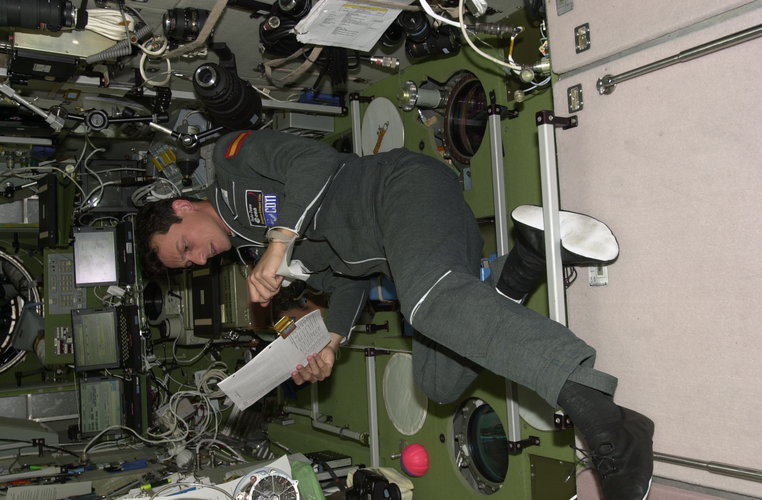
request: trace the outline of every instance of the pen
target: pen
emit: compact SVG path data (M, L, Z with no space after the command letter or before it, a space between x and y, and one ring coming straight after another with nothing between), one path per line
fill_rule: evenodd
M140 487L141 490L147 490L163 485L171 483L171 479L167 478L154 482L142 485Z
M165 496L170 496L177 495L191 491L193 491L197 489L196 487L192 487L180 491L168 494Z

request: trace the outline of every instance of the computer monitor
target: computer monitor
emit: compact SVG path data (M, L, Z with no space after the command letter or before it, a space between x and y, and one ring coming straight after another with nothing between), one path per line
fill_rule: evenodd
M124 425L124 392L122 380L114 377L88 377L79 380L79 395L80 431L83 436L90 436L100 432L111 426ZM121 433L121 429L113 429L113 433Z
M119 280L117 264L117 247L116 228L112 226L101 226L93 227L85 226L74 228L74 259L75 285L81 287L85 286L116 285Z
M104 308L76 309L71 310L72 322L72 332L74 351L75 370L80 371L95 370L113 368L119 368L122 360L121 351L121 345L117 328L117 315L115 307L102 307Z

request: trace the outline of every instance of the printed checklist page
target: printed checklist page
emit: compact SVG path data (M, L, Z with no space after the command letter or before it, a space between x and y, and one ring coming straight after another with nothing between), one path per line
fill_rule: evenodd
M307 355L319 352L328 344L331 338L320 313L318 309L297 320L293 331L285 338L280 336L266 347L256 356L239 370L223 380L218 385L239 409L243 410L253 404L290 377L297 365L307 365Z

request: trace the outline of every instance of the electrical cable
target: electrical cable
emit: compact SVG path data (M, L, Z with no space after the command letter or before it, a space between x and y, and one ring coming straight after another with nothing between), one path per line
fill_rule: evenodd
M22 443L26 443L32 446L40 446L44 448L50 449L66 453L74 456L78 458L80 457L77 454L63 448L57 446L49 445L42 443L36 443L31 441L15 439L4 438L0 438L0 441L7 442Z
M470 38L466 29L466 26L463 21L464 13L464 0L459 0L458 9L458 17L459 23L455 24L460 28L462 36L473 50L479 55L501 66L506 67L515 71L521 71L522 67L514 63L502 61L478 49ZM422 4L426 1L424 0L420 0Z
M103 191L106 186L113 185L117 185L121 184L121 180L115 180L113 181L101 182L97 187L92 189L90 193L88 193L85 199L85 204L88 204L88 200L90 200L97 191L100 191L98 198L93 201L88 209L94 208L100 201L102 197Z
M170 82L172 77L171 64L170 60L167 58L163 58L167 65L167 69L165 73L163 73L167 75L165 79L160 81L154 81L149 79L146 73L145 66L149 56L144 52L141 55L139 62L139 70L141 77L144 80L143 85L153 86L157 87L161 87L165 86Z
M69 173L59 167L49 166L42 166L38 165L33 167L18 167L4 172L4 177L8 177L12 175L22 178L33 180L43 177L44 175L23 176L18 172L28 170L32 171L41 170L46 170L55 171L71 181L79 191L82 196L85 197L86 193L81 185L72 178Z
M127 39L131 38L130 36L129 25L127 21L127 17L124 11L124 0L121 0L117 2L118 9L122 20Z
M163 36L153 36L145 42L138 44L138 48L145 54L149 56L155 57L159 57L163 55L167 50L169 43L167 38ZM156 46L159 48L148 48L149 44Z
M93 219L89 221L86 225L90 226L102 221L106 221L108 223L104 225L115 225L117 224L121 221L115 217L111 216L101 216Z
M136 17L145 25L149 25L149 24L138 9L136 9L128 5L124 5L123 8L129 11Z
M546 85L551 81L551 77L547 77L547 78L540 82L536 83L533 82L533 85L528 88L522 90L525 94L535 89Z
M464 29L464 23L463 25L462 15L458 22L442 16L435 13L431 7L426 0L419 0L420 3L424 10L428 15L436 20L440 21L445 24L455 27L459 27Z
M202 489L205 488L210 488L218 491L222 493L231 500L235 500L235 498L227 491L215 485L203 483L191 482L179 481L181 482L176 482L151 490L151 495L148 500L151 500L159 493L171 487L176 486L191 486Z
M175 196L182 196L183 193L180 190L174 183L164 177L157 177L154 183L144 186L138 187L131 196L131 200L136 207L143 206L148 201L156 201L156 200L169 198ZM172 191L168 193L157 193L156 190L160 184L168 184Z
M197 455L201 445L208 443L220 445L228 450L232 453L234 458L239 461L244 462L246 461L240 453L229 445L223 442L216 439L201 439L196 445L196 449Z
M278 102L285 102L285 101L275 98L267 91L261 89L256 86L252 85L250 86L257 92L266 97L270 100ZM264 126L263 126L259 128L264 128Z
M140 44L136 44L142 53L139 62L139 71L142 78L144 80L143 85L160 87L165 86L170 82L173 75L171 63L168 57L162 57L166 54L169 47L169 42L167 38L163 36L155 36ZM158 58L160 57L166 62L167 68L163 74L167 75L165 79L161 81L153 81L147 76L146 67L149 58ZM149 48L149 44L155 46L158 44L158 48Z
M270 60L263 64L267 78L279 87L284 87L308 71L317 61L323 49L321 46L315 46L311 48L307 47L300 49L288 56L283 58ZM286 76L278 78L273 77L272 73L274 68L286 63L295 58L303 55L309 50L309 55L305 57L305 61L299 66L289 72Z
M92 8L87 10L88 20L85 29L99 34L107 38L118 41L131 38L130 32L134 30L135 23L133 18L129 15L113 9Z
M128 431L141 441L151 444L163 444L178 441L177 439L153 440L145 438L129 427L121 425L113 425L104 429L91 439L87 444L81 453L80 458L84 463L88 461L87 453L100 438L108 432L119 429Z
M85 134L85 145L83 148L83 155L86 150L88 144L94 148L84 161L83 163L81 157L79 163L78 161L77 167L82 166L87 173L94 176L97 180L99 185L88 194L85 197L80 203L80 212L90 209L96 206L103 194L103 190L106 184L97 172L89 168L88 164L93 155L101 152L105 152L106 148L95 148L90 139L88 134ZM90 205L88 206L90 198L96 191L99 191L99 198ZM113 180L110 184L116 183Z
M176 348L180 337L178 336L173 343L172 350L173 360L179 365L190 365L198 361L206 352L213 342L211 339L205 344L201 350L195 357L190 360L182 360L177 359L176 354Z
M215 390L210 389L208 385L209 381L213 379L220 381L227 378L227 366L221 362L214 362L202 373L196 385L199 392L205 394L210 398L215 399L220 398L225 396L225 392L218 388ZM222 369L215 367L222 366Z

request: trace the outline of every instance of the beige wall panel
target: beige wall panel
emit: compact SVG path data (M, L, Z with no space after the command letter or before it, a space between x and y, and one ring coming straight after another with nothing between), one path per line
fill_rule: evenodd
M684 0L674 1L652 0L631 1L623 0L573 0L573 9L559 16L555 0L546 0L548 24L553 70L557 73L564 73L651 41L749 3L751 0ZM587 23L590 28L590 49L576 53L575 28ZM572 1L565 0L564 5Z
M585 95L578 128L556 132L562 208L595 215L611 225L621 245L620 259L608 268L609 285L589 287L585 268L567 294L570 328L598 349L598 367L621 378L617 401L641 410L656 420L655 451L762 470L759 422L762 411L762 309L759 298L762 282L762 93L761 38L621 83L610 96L597 95L594 82L605 73L617 74L762 22L762 7L743 15L666 43L557 81L554 98L557 116L567 116L566 88L581 82ZM762 484L688 468L656 463L657 475L762 498Z

